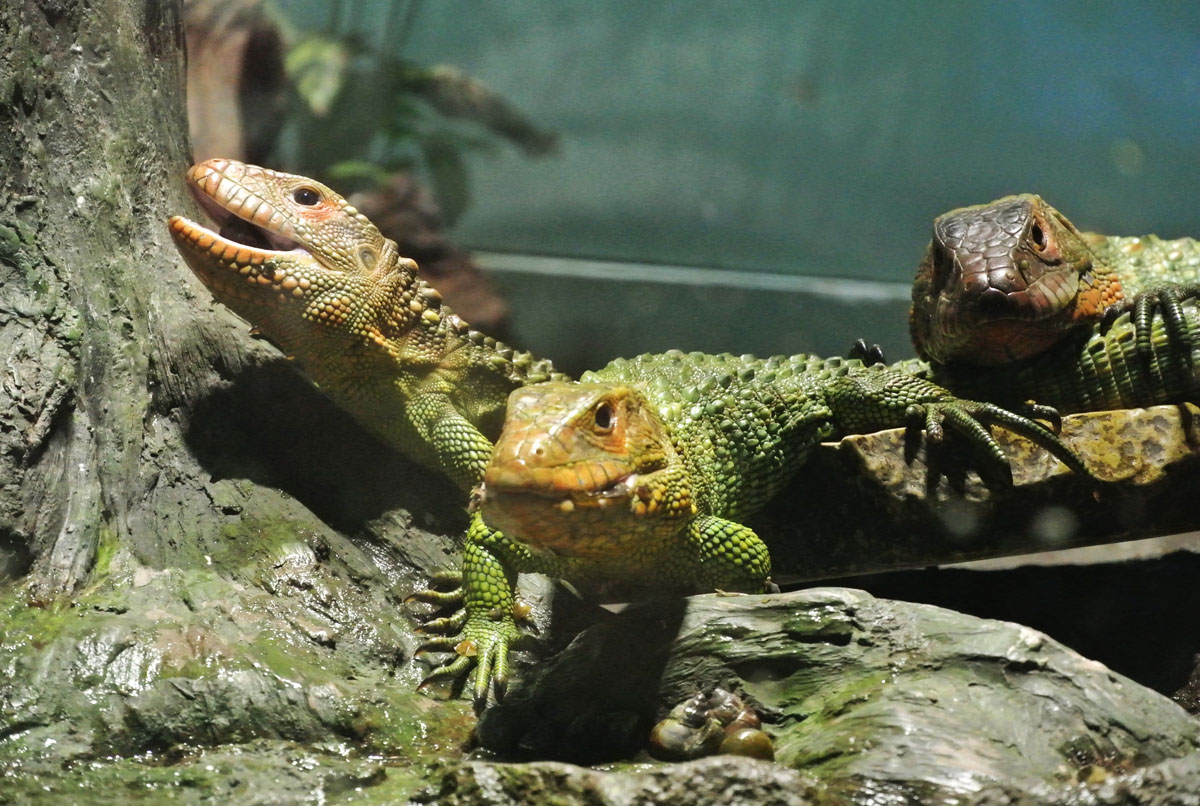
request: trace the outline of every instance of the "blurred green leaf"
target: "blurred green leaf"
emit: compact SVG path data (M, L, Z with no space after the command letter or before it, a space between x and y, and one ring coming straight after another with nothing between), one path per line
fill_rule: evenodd
M360 190L380 186L399 170L418 173L431 187L450 223L462 215L470 199L467 154L496 154L503 142L511 143L528 155L552 154L557 144L556 134L539 128L488 86L456 68L444 65L423 66L379 50L375 35L364 37L355 22L360 0L341 0L332 4L329 28L324 34L311 33L295 41L284 61L294 92L289 95L290 111L279 137L277 159L296 171L330 179ZM386 18L410 25L415 4L403 16L395 3ZM383 42L394 43L395 37L384 37Z
M375 187L384 185L394 172L395 168L391 165L382 165L378 163L364 160L346 160L335 163L328 168L328 175L330 179L348 183L352 182L366 186Z
M399 89L421 97L442 115L473 121L511 142L530 156L541 156L555 152L559 142L555 133L540 129L501 96L483 83L458 69L448 65L435 65L427 67L385 59L380 67L394 77Z
M285 66L295 85L298 93L314 115L320 117L326 114L342 87L346 77L349 60L345 44L341 41L314 35L298 41L291 49L285 59Z

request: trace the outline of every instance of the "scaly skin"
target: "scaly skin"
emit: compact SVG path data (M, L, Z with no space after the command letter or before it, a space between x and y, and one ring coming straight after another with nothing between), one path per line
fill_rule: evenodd
M169 230L186 262L218 300L252 323L255 330L293 358L322 390L364 426L403 453L444 474L466 491L480 482L501 424L508 393L523 384L565 378L547 362L516 351L470 328L417 275L416 263L398 255L396 245L335 192L313 180L232 161L215 159L193 166L188 173L189 188L220 226L219 233L177 215L168 221ZM467 557L475 545L504 540L473 515ZM437 593L424 592L421 598L438 602Z
M755 535L732 519L746 516L774 492L815 441L827 435L887 427L919 414L931 438L939 436L943 422L977 439L998 464L1005 459L977 420L996 422L1034 437L1078 470L1078 462L1042 427L1000 409L955 398L919 377L928 367L864 369L859 363L801 357L766 361L672 354L617 363L593 377L597 382L634 387L619 400L627 417L638 395L653 403L639 405L649 424L629 453L641 475L654 476L655 409L666 433L707 434L722 462L693 468L677 455L667 465L685 469L690 492L677 494L636 486L628 511L665 519L668 549L623 541L616 553L602 535L591 552L551 551L506 538L473 516L465 547L462 581L467 608L458 615L425 625L429 632L462 633L461 639L439 638L431 646L458 650L460 658L430 675L423 687L450 679L477 661L476 699L486 699L490 683L503 692L509 643L517 637L512 584L517 570L536 570L599 587L668 580L668 587L762 589L770 563ZM416 266L338 195L310 180L220 159L197 165L188 174L193 192L223 225L219 234L177 216L168 224L180 252L214 294L288 354L342 407L395 447L469 487L481 480L509 392L530 382L562 378L549 364L515 352L466 327L415 274ZM454 593L424 595L425 600L458 601ZM1035 397L1044 380L1033 378L1025 396ZM703 474L722 467L714 483ZM1108 337L1124 333L1120 321ZM643 518L634 534L647 534Z
M1109 322L1078 329L1078 333L1066 335L1059 343L1029 358L995 366L944 365L913 361L893 365L898 369L920 374L960 395L1012 406L1032 397L1063 414L1187 402L1200 403L1200 338L1182 346L1178 340L1178 324L1170 324L1165 316L1153 316L1148 324L1136 325L1136 311L1126 311ZM1200 300L1193 296L1180 296L1178 314L1185 332L1200 334Z
M1119 237L1080 232L1060 213L1037 196L1026 194L949 212L934 220L933 237L913 283L910 329L918 355L941 364L993 366L1027 358L1054 346L1069 334L1087 332L1089 326L1132 309L1142 354L1150 353L1149 336L1154 310L1161 310L1172 337L1186 353L1193 335L1184 327L1179 308L1182 297L1200 292L1200 244L1191 239L1164 241L1155 236Z
M1004 458L976 429L992 410L962 398L984 399L1015 409L1033 397L1063 414L1200 400L1200 342L1182 358L1170 327L1160 315L1141 329L1151 347L1148 353L1138 348L1133 312L1126 311L1108 323L1096 324L1029 359L994 367L949 367L916 360L866 368L858 361L804 357L766 360L672 353L616 362L576 384L538 384L512 393L508 418L486 475L481 504L487 520L521 541L479 531L468 538L462 599L466 609L432 627L456 635L432 642L431 648L457 648L464 654L431 679L465 671L478 655L474 695L481 702L491 676L501 692L507 679L507 647L519 634L511 617L515 571L535 571L570 580L581 589L646 588L758 590L769 572L769 558L759 537L740 523L779 490L816 440L898 425L917 415L931 438L941 438L942 421L986 446L996 464ZM1034 438L1077 470L1078 461L1007 412L993 420ZM1200 333L1200 299L1181 300L1180 319L1190 331ZM941 386L916 383L929 378Z
M516 636L513 590L516 572L537 572L564 579L586 593L648 590L684 593L717 589L760 593L769 587L770 560L765 544L741 522L778 492L821 440L915 423L936 440L945 426L960 432L984 450L995 468L1007 472L1007 459L983 424L993 422L1037 441L1078 472L1088 472L1045 426L996 406L960 399L917 375L882 366L865 367L860 361L804 355L766 359L674 352L616 361L576 383L550 383L524 387L510 395L508 416L479 496L485 523L506 533L469 534L463 569L463 613L431 627L449 634L428 644L429 649L456 649L461 656L430 678L451 679L478 660L473 689L477 703L485 703L491 681L501 694L506 683L508 646Z
M513 350L474 330L442 303L439 293L419 279L415 262L398 255L396 245L335 192L313 180L228 160L214 159L192 166L187 175L189 188L221 228L219 233L177 215L167 222L179 252L215 298L249 321L257 331L294 359L325 393L367 428L405 454L447 475L465 490L480 482L502 420L507 393L523 384L567 377L554 371L550 363Z

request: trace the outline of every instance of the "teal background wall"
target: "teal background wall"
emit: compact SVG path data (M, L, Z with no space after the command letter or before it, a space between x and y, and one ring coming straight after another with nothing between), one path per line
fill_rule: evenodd
M1174 236L1200 233L1200 7L1190 3L1024 2L738 2L649 3L631 0L553 2L444 0L416 5L357 0L354 14L366 37L420 63L449 63L482 80L562 139L558 154L534 161L511 149L470 156L471 205L456 227L457 240L484 252L516 308L518 332L527 344L582 367L619 353L668 347L766 352L841 352L855 335L884 343L897 358L906 354L903 299L935 214L1017 191L1038 191L1083 228ZM328 4L309 0L280 3L303 20L325 22ZM746 272L745 281L710 272L694 283L658 264ZM387 44L377 15L398 8L411 16ZM580 258L627 264L605 274ZM594 340L608 323L614 332L600 346ZM519 254L555 258L522 264ZM813 292L812 276L833 280Z

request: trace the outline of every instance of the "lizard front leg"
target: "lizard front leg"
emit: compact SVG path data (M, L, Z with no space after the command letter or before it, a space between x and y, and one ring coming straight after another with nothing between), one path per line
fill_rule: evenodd
M712 515L698 515L687 526L686 546L697 565L694 581L703 589L715 589L755 593L765 592L773 587L770 578L771 562L768 548L753 530L744 525Z
M461 593L463 609L450 617L426 624L420 631L453 633L434 638L418 649L418 654L430 651L455 651L458 656L446 664L433 670L420 685L419 690L434 694L444 684L451 684L475 666L472 692L477 710L486 707L490 689L494 689L497 699L504 697L509 677L509 652L512 645L522 634L517 625L516 579L518 572L562 573L555 564L486 525L478 513L473 513L464 546ZM411 598L421 601L435 601L420 592Z
M448 396L441 393L432 392L414 396L408 405L407 414L418 435L433 452L436 463L461 489L471 490L482 480L484 470L490 459L493 447L492 442L456 409Z
M1130 311L1136 339L1137 352L1143 361L1148 362L1154 357L1154 334L1153 321L1156 313L1161 317L1168 342L1185 363L1190 366L1193 350L1200 335L1192 332L1183 310L1183 301L1200 296L1200 282L1180 283L1161 282L1152 285L1128 300L1111 305L1105 309L1101 324L1102 332L1106 331L1124 312Z
M824 397L840 434L859 433L901 426L922 430L932 442L941 441L945 426L959 432L987 457L995 470L1003 477L1012 478L1007 456L984 425L997 424L1025 437L1049 451L1073 471L1085 476L1092 475L1080 458L1057 437L1056 433L1032 418L1045 419L1057 425L1058 413L1049 407L1027 404L1026 409L1032 417L1016 413L994 404L955 397L950 391L925 379L885 367L872 367L837 379L826 388Z

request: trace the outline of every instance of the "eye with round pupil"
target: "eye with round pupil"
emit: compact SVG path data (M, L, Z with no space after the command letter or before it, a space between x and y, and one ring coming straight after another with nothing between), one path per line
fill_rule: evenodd
M309 206L317 204L320 199L320 197L316 190L308 187L303 187L296 189L293 193L293 200L302 205Z
M599 430L609 430L613 424L613 412L611 404L607 402L602 402L596 408L594 412L594 422Z
M1045 232L1039 224L1035 223L1030 230L1030 237L1035 247L1038 251L1042 251L1047 247L1047 242Z

